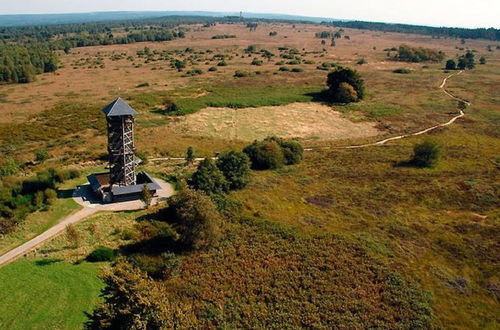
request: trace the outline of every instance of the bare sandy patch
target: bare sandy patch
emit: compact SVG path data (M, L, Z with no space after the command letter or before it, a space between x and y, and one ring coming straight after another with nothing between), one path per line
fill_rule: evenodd
M268 106L264 107L235 109L227 108L205 108L196 113L177 119L169 124L169 128L180 133L221 138L231 140L241 140L250 141L272 135L289 138L332 140L373 137L383 132L376 128L376 122L353 122L346 118L329 106L316 103L293 103L285 106Z

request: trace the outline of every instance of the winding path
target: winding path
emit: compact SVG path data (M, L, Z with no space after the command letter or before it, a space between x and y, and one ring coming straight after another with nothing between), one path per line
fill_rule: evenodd
M66 229L70 225L74 224L96 213L105 211L112 212L116 211L137 210L145 208L143 201L135 201L107 204L102 204L92 198L93 194L88 184L77 187L73 196L74 200L84 208L64 218L54 226L32 239L4 254L0 256L0 265L8 263L26 254L49 239L57 235ZM160 179L155 179L162 189L158 190L158 195L152 202L157 203L173 195L174 191L170 184Z
M384 139L376 142L366 144L334 147L330 146L320 147L311 147L304 150L311 151L321 149L352 149L363 148L372 146L376 146L385 144L390 141L406 138L408 137L421 135L429 132L438 128L447 126L452 124L458 119L465 116L465 112L460 109L458 115L452 118L447 122L424 129L417 132L393 137ZM445 89L446 84L448 80L452 77L463 73L463 71L459 71L458 73L454 73L444 78L442 83L439 88L448 96L458 101L464 102L469 107L471 103L465 100L453 95Z

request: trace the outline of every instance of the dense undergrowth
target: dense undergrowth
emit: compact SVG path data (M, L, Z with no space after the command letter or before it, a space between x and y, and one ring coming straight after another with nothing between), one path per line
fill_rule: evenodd
M368 328L372 327L398 329L430 328L432 318L432 299L430 295L367 255L363 247L342 237L330 235L311 235L269 222L247 218L226 223L224 238L209 249L191 252L181 252L180 263L168 263L175 266L167 269L166 276L154 279L146 275L156 260L164 258L168 250L169 237L163 237L163 244L156 238L149 240L156 243L154 250L148 252L147 244L140 244L143 263L136 263L142 271L122 261L104 278L108 288L104 291L106 302L93 316L93 321L88 324L89 328L106 328L127 327L139 321L144 328L183 327L206 328L299 328L308 327L320 329L339 328ZM144 252L150 257L144 259Z

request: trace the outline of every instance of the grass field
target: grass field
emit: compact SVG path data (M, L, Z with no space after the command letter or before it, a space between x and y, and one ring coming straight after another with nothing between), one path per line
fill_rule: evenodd
M83 323L86 319L85 312L90 312L99 300L98 295L103 285L98 276L100 265L86 263L75 265L62 261L53 259L37 260L21 260L0 268L0 329L81 329Z

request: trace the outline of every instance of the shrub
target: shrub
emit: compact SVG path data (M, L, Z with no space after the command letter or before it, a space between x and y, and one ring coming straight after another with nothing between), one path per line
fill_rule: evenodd
M210 246L214 242L220 237L221 225L221 217L213 201L203 192L185 188L170 199L169 206L166 211L168 216L174 223L174 227L180 236L179 241L187 246L195 249L199 249Z
M38 162L43 162L49 158L49 155L46 149L40 149L36 151L35 152L35 160Z
M260 66L264 65L263 64L263 61L256 58L255 57L251 63L251 65Z
M479 61L481 65L483 65L487 63L487 61L485 56L483 56L479 59L481 60Z
M53 189L48 188L44 190L44 192L45 202L50 205L54 203L54 202L57 198L57 192Z
M0 177L4 176L8 176L16 174L20 171L20 168L17 162L12 158L7 158L4 162L0 167Z
M221 62L218 62L217 66L222 66L220 67L224 66L227 66L228 65L227 62L223 61L219 61Z
M240 78L242 77L246 77L250 76L250 72L241 70L236 70L238 71L235 71L234 77Z
M143 82L145 83L141 83L135 86L137 87L135 88L148 87L151 85L147 82Z
M339 67L333 71L328 74L327 83L329 89L327 94L329 97L330 101L334 102L349 103L344 101L348 98L339 98L346 96L351 96L352 102L358 101L364 98L364 82L357 71L347 68ZM357 95L350 93L351 89L346 85L350 85Z
M292 67L291 72L297 73L305 71L301 68L293 68Z
M189 181L189 186L197 190L200 190L204 192L209 195L219 195L223 194L227 192L229 188L229 184L221 171L217 167L211 159L207 158L200 162L196 171L192 176Z
M277 142L282 149L285 161L284 164L287 165L293 165L297 164L301 162L303 158L303 148L299 143L295 141L282 139L277 137L268 137L263 141L273 141Z
M398 68L393 71L394 73L403 74L407 74L411 73L411 69L405 68Z
M278 143L274 140L265 140L261 142L255 141L250 145L244 148L243 152L247 154L250 159L252 164L251 167L254 169L259 170L274 169L279 168L283 166L285 162L285 157L282 149Z
M196 69L189 70L185 73L190 76L194 76L203 74L203 70L198 68L194 68Z
M290 69L288 67L282 66L279 68L279 71L286 72L290 71Z
M361 59L357 61L358 66L359 65L363 65L368 63L367 62L365 58L361 58Z
M421 143L416 144L414 147L414 153L412 159L410 160L410 164L419 167L425 168L429 168L433 167L437 164L441 150L440 146L435 142L428 140Z
M116 258L116 254L114 250L110 248L106 247L98 247L92 252L87 256L86 260L90 262L97 262L112 261Z
M343 103L347 103L356 102L358 99L358 95L354 88L349 84L345 82L342 82L339 87L335 92L336 93L332 96L336 102Z
M446 62L445 69L448 70L455 70L457 69L457 65L455 61L456 60L450 59Z
M219 169L223 174L229 184L229 189L242 189L248 184L249 180L250 164L250 160L246 154L242 152L233 151L229 151L219 156L216 164Z
M210 72L214 72L218 70L217 67L211 67L207 70Z

